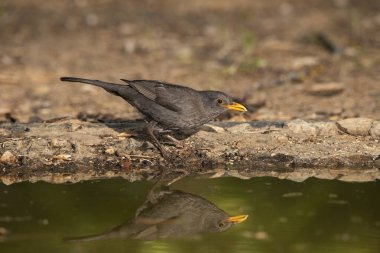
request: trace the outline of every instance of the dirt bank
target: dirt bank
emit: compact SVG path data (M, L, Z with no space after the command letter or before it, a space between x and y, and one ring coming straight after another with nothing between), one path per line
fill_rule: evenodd
M62 120L55 123L1 124L0 147L0 179L3 183L10 184L15 182L43 180L58 183L69 182L106 177L121 176L131 181L143 179L151 179L163 172L172 173L186 173L195 175L220 176L228 175L243 178L249 178L255 176L273 176L301 181L309 177L315 177L353 181L368 181L380 178L380 151L378 126L375 121L361 132L355 132L356 137L340 130L344 124L346 131L358 130L360 124L369 119L352 119L354 128L342 122L308 122L301 120L286 122L245 122L241 123L225 122L205 126L201 130L182 141L183 147L165 146L173 155L173 161L165 161L143 133L143 122L109 123L105 124L84 122L77 120Z

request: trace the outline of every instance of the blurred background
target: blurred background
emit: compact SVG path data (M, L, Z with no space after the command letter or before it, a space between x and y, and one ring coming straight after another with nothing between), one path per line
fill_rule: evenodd
M289 1L211 0L182 1L166 0L161 1L147 0L126 1L118 0L56 0L52 1L34 0L1 0L0 5L0 122L32 122L65 116L106 120L139 118L132 108L99 88L84 85L60 83L59 76L76 76L118 82L120 78L131 79L154 79L186 85L199 89L216 89L224 91L244 102L251 111L247 114L226 116L231 120L286 120L295 118L318 119L336 119L360 116L380 118L380 1L373 0Z

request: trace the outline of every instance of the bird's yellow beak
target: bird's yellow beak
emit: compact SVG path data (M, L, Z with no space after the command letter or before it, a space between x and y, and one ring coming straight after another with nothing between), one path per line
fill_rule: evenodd
M226 219L227 222L235 223L237 223L235 224L240 223L244 221L248 218L248 215L239 215L237 216L232 216Z
M232 110L238 111L245 112L247 111L246 107L238 103L234 102L233 102L230 104L222 105L226 108Z

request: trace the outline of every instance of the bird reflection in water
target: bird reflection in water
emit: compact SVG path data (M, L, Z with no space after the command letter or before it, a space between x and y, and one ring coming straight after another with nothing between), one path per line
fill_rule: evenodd
M151 190L144 204L137 209L135 217L105 232L98 234L76 237L68 237L64 239L65 241L76 242L111 239L119 238L120 239L130 239L151 240L175 238L184 238L193 237L205 233L225 231L235 224L242 222L248 218L248 215L231 216L219 208L211 202L199 196L178 190L171 190L167 187L160 186Z

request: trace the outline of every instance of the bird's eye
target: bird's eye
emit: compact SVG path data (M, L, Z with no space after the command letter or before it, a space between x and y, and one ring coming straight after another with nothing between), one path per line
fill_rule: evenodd
M219 229L220 228L224 227L225 224L222 222L221 221L218 225Z
M224 103L223 102L223 100L221 99L217 99L217 103L220 104Z

